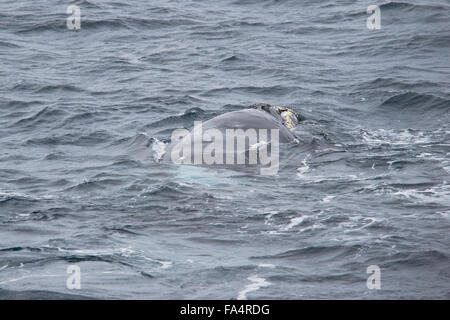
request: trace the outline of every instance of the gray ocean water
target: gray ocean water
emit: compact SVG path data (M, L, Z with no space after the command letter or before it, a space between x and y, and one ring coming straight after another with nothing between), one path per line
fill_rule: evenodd
M295 0L152 1L96 0L83 1L1 0L0 13L0 298L70 298L83 297L113 299L450 299L450 0L363 1ZM301 143L290 147L277 175L263 176L233 171L176 165L159 161L174 128L190 128L195 121L206 119L260 102L291 107L306 119L295 129ZM66 25L68 5L78 5L81 11L81 30L69 30ZM372 31L366 27L368 5L380 5L381 29ZM67 288L67 267L74 264L81 269L81 290ZM380 267L381 290L366 287L368 265Z

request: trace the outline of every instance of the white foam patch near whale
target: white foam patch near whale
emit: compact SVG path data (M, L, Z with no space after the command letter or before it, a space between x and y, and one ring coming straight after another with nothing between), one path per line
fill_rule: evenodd
M225 169L217 170L209 168L192 165L180 165L176 171L175 179L181 183L186 183L189 185L195 184L210 185L210 186L215 185L223 184L234 185L237 183L233 176L237 176L241 173Z
M259 266L257 267L264 268L275 268L275 265L271 264L262 263L257 265Z
M132 249L130 248L114 248L92 249L67 249L59 247L55 247L59 252L63 252L73 254L85 255L100 256L105 256L117 254L126 257L128 257L136 252ZM46 245L43 247L54 248L48 245Z
M156 262L156 263L160 264L160 269L166 269L170 268L173 264L173 262L168 260L164 260L156 259L148 257L144 257L144 259L152 262Z
M245 288L238 293L237 300L246 300L247 298L247 294L258 290L261 288L266 287L271 285L271 283L267 282L265 278L262 278L257 275L254 275L247 278L247 279L252 282L246 286L245 287Z
M268 142L267 142L263 140L259 142L252 145L251 145L249 149L253 151L253 150L257 150L261 148L266 147L268 144Z
M167 144L155 138L151 148L154 161L159 162L162 158L166 152Z
M328 203L337 196L332 195L328 195L324 197L321 201L324 203Z
M305 173L307 173L310 169L309 165L307 164L306 157L302 162L302 166L298 167L297 170L297 177L302 178L303 178Z
M402 130L378 129L370 132L362 129L360 129L361 139L369 145L375 146L379 146L383 144L387 144L395 146L409 145L414 144L422 144L430 142L432 137L424 132L420 131L407 130Z
M298 217L292 218L288 224L280 229L281 231L285 231L289 230L298 225L299 225L304 221L307 216L302 216Z

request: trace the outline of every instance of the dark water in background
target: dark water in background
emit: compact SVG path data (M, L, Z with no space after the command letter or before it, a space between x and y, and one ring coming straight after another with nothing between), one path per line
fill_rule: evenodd
M450 298L450 86L450 1L424 1L249 1L45 1L1 0L0 11L0 298L40 298L74 294L98 298L308 299L313 298ZM261 101L291 107L308 119L297 129L302 144L290 148L290 156L277 176L252 176L224 170L211 171L155 162L174 129ZM81 6L81 31L66 29L66 7L72 3ZM366 29L366 8L373 3L381 5L381 30ZM81 290L66 289L66 267L72 263L81 267ZM381 290L366 289L366 269L370 264L381 267Z

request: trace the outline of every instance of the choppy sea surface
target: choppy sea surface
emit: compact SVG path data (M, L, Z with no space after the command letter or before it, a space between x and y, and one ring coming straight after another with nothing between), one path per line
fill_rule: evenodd
M0 299L76 298L81 297L112 299L450 299L450 1L371 1L291 0L155 1L91 0L87 1L1 0L0 13ZM236 171L182 166L159 161L174 128L189 128L197 122L259 102L290 107L307 119L296 128L301 144L289 147L289 156L275 176L251 175ZM371 30L366 27L368 5L378 4L381 12L381 30ZM66 25L68 5L77 5L81 10L81 30L69 30ZM77 265L81 272L81 289L67 289L67 266ZM381 289L370 290L366 285L368 265L380 267Z

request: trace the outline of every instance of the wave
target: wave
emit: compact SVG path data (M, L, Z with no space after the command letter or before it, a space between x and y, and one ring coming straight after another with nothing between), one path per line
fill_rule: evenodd
M99 190L105 190L105 188L111 188L115 186L121 185L125 182L124 181L119 179L96 179L98 180L89 181L85 181L74 186L68 188L64 190L65 192L69 191L73 191L88 192Z
M141 193L138 197L151 198L158 196L164 198L175 199L179 199L181 195L182 196L189 196L189 193L184 190L183 189L179 184L170 182L166 184L152 187L151 189L148 189ZM186 187L183 188L186 189Z
M437 22L447 22L450 6L442 4L415 4L407 2L395 1L391 1L379 5L382 17L382 24L387 24L404 22L413 22L422 21L430 23ZM336 10L326 12L322 15L316 18L315 22L330 24L338 22L349 21L368 16L366 9L368 7L363 5L356 9L354 7L344 11L342 3ZM333 10L332 6L329 6Z
M431 111L439 111L443 113L448 113L450 110L450 100L446 99L430 94L424 94L413 92L407 92L395 95L382 102L379 106L380 108L404 112L405 111L424 113Z
M11 125L12 126L24 126L28 127L35 126L42 123L50 123L56 119L54 118L58 118L66 114L66 112L49 106L46 106L39 111L32 115L26 118L21 119Z
M104 130L99 130L86 134L72 133L63 135L53 136L55 135L38 138L31 138L24 141L25 145L64 145L87 146L91 146L110 142L114 137L108 132ZM51 122L50 119L46 121Z
M21 291L15 290L8 290L0 288L0 300L89 300L94 298L85 295L81 295L62 293L53 291L41 290L25 290Z
M68 117L64 120L62 122L60 126L59 124L59 127L64 128L72 127L73 126L77 128L78 128L79 125L86 125L95 123L97 125L111 114L110 112L98 111L86 111L84 112L80 112L74 115Z
M404 40L406 40L405 46L410 49L418 48L422 48L427 49L431 47L439 48L440 49L445 48L450 46L450 35L434 35L424 34L422 35L414 35Z
M184 113L168 117L164 119L154 122L143 127L142 130L146 130L152 128L170 127L187 128L192 126L194 121L203 121L213 117L218 114L214 112L207 112L201 108L197 107L193 107L186 110Z
M276 85L271 86L250 86L228 87L223 87L211 89L204 93L205 96L214 96L224 94L242 93L247 94L257 94L269 96L278 95L282 96L291 94L302 88L299 86L292 86Z
M59 84L55 85L47 85L40 88L34 91L34 93L53 93L57 91L79 92L84 92L85 90L76 86L65 84Z
M408 11L419 11L417 12L422 13L425 11L437 11L441 12L450 9L450 6L447 5L434 3L435 4L415 4L407 2L395 1L389 1L389 2L379 5L380 10L394 10L398 9Z
M20 203L31 204L39 201L42 198L36 197L32 197L24 194L12 192L0 192L0 204L4 204L13 202L14 203Z
M83 30L102 30L100 29L117 30L124 29L133 30L171 28L177 28L181 26L191 26L203 24L202 22L197 20L181 18L156 19L127 16L125 17L119 17L104 19L82 19L79 32L83 32ZM20 34L35 33L40 33L49 31L62 32L67 32L66 20L68 16L58 14L47 17L45 21L31 23L15 26L12 22L9 27L16 28L15 32ZM22 16L10 17L9 18L19 19L19 21L25 21Z
M5 41L0 41L0 47L15 48L19 48L22 47L18 45L11 42Z
M377 78L367 81L360 83L356 86L357 89L370 90L377 90L384 89L391 90L393 89L409 91L419 89L428 88L432 88L438 85L438 83L417 79L402 79L387 77L377 77Z
M327 260L342 259L349 256L354 256L363 248L359 245L353 245L351 246L319 246L307 247L299 249L295 249L282 252L271 255L257 256L253 256L249 258L253 259L275 259L300 260L308 258L321 258Z
M403 252L397 253L385 259L387 260L381 264L380 263L380 267L402 266L402 268L414 268L423 266L428 268L431 266L435 266L437 269L440 266L448 265L450 261L449 256L442 252L437 250L427 250L429 251L409 252Z

